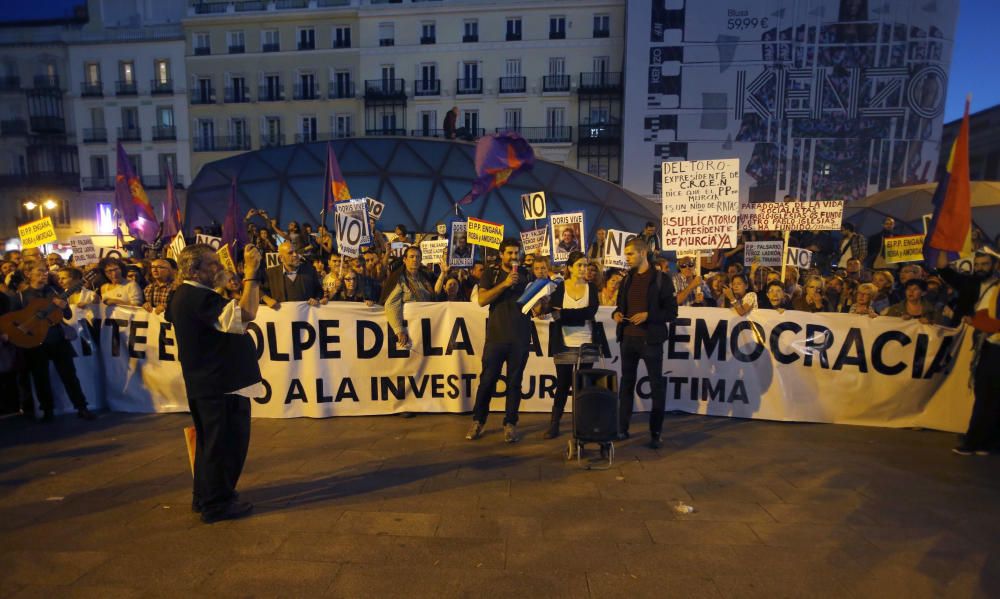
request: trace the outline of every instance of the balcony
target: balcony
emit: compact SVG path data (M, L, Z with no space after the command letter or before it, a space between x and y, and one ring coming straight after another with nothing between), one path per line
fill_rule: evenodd
M342 39L334 39L332 47L335 49L344 49L351 48L351 39L346 39L340 38Z
M117 140L123 142L141 142L141 130L137 127L120 127L117 131Z
M149 189L165 189L168 185L168 179L166 174L157 174L155 175L142 175L141 178L144 188ZM176 173L172 173L174 188L183 188L183 179L181 175Z
M275 0L275 7L280 10L283 9L301 9L309 7L309 0Z
M150 91L152 95L168 95L173 93L173 84L172 79L160 80L155 79L150 81Z
M479 41L479 37L478 34L471 35L467 34L463 35L462 42L465 43L475 43Z
M35 75L34 80L34 89L42 89L57 90L61 89L58 76L54 75Z
M414 81L414 96L439 96L441 92L440 87L440 80L438 79L428 80L418 79Z
M546 127L520 127L516 128L504 127L495 129L497 133L511 131L518 133L530 143L568 143L572 142L572 126L548 126Z
M549 35L549 39L553 40L564 39L566 38L565 30L550 30Z
M210 55L211 53L210 46L195 46L193 50L194 50L194 55L199 56Z
M268 134L262 134L260 138L260 148L264 148L284 146L285 144L285 136L281 134L272 135Z
M104 177L84 177L80 179L80 185L82 190L108 190L114 188L114 179L106 176Z
M589 144L616 143L621 140L621 125L617 124L599 123L586 124L582 122L579 127L578 136L578 144Z
M28 131L27 121L24 119L17 118L13 119L8 119L0 121L0 135L5 136L20 136L27 135Z
M318 84L314 83L308 84L298 83L294 85L293 98L296 100L315 100L320 99L319 88Z
M457 139L472 141L485 135L485 128L470 129L463 127L459 127L456 131ZM443 129L425 128L415 129L410 131L410 136L418 137L445 138L445 133Z
M365 132L366 136L406 136L406 129L388 128L378 128L376 129L366 129Z
M365 80L365 99L371 99L398 98L405 98L405 79L377 79L375 80Z
M138 94L137 85L135 81L116 81L116 96L133 96Z
M610 29L593 29L593 38L610 38Z
M223 151L249 151L251 148L250 137L248 136L226 136L204 137L195 137L193 141L193 151L198 152Z
M323 132L309 133L299 133L294 136L295 143L309 143L334 140L353 136L353 132L347 131L332 131L328 133Z
M39 133L65 133L65 119L61 117L47 116L30 116L30 125L32 132Z
M0 78L0 91L20 91L20 78L17 76L5 76Z
M88 128L82 130L83 143L107 143L107 132L106 128L101 127L99 128Z
M482 78L461 78L456 80L456 95L462 95L483 94L483 82Z
M226 12L228 4L227 2L199 2L193 6L195 14L221 14Z
M543 93L562 92L570 92L570 75L547 75L543 76L542 85L542 89Z
M235 12L244 12L263 11L267 9L267 3L262 0L242 0L234 2Z
M418 129L410 130L410 136L415 137L421 137L444 138L445 134L443 129L427 128Z
M258 101L261 102L284 101L284 96L283 85L281 84L273 85L263 84L259 86L258 93Z
M216 103L215 99L214 88L210 87L206 88L199 88L191 91L191 105L201 105L214 104Z
M526 77L522 76L499 77L499 94L522 94L526 92Z
M315 50L315 41L308 41L300 40L297 45L297 49L300 51Z
M507 32L505 39L507 41L522 41L522 36L521 32Z
M622 89L622 72L586 72L580 74L578 93L606 93L613 92L621 93Z
M280 43L263 43L262 46L262 52L268 53L269 52L280 52Z
M224 103L250 103L249 88L245 86L231 86L225 88L224 97Z
M420 39L420 45L431 45L436 44L436 36L422 36Z
M153 141L169 141L176 140L176 127L174 126L163 125L153 126L152 133L152 137Z
M245 53L245 44L240 44L238 45L228 45L228 54L241 54Z
M103 97L103 91L102 84L99 80L98 82L81 82L81 97Z
M355 85L352 81L346 82L341 82L331 81L329 85L328 94L328 99L341 99L354 98L356 95Z
M383 38L379 40L379 46L382 47L387 47L394 46L394 38Z

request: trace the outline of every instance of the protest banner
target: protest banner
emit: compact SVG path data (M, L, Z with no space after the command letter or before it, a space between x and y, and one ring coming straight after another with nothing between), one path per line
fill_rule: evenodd
M451 229L449 239L449 253L448 264L453 268L470 268L474 265L475 248L468 243L467 234L467 222L463 221L453 221L449 224Z
M91 265L99 262L98 252L90 236L78 235L70 238L70 243L72 250L73 261L76 267Z
M627 269L628 265L624 255L625 245L629 240L637 236L637 234L620 230L610 229L606 233L604 252L603 265L605 269L610 268L616 268Z
M885 237L884 242L885 258L887 263L897 263L919 261L923 261L923 248L925 235L920 234L912 235Z
M335 228L335 237L339 253L344 256L356 258L360 255L360 249L363 244L366 228L363 221L356 217L357 211L352 211L348 212L335 214L334 224Z
M449 243L446 238L441 240L436 240L422 241L420 244L423 265L431 266L439 264L443 256L446 255Z
M224 244L218 248L216 253L224 269L235 274L237 272L235 264L232 257L229 246Z
M791 247L787 247L785 253L785 265L794 266L800 270L810 268L812 264L812 252L806 249Z
M186 241L182 231L179 231L175 237L171 241L167 249L168 257L172 257L176 260L179 259L181 253L186 246Z
M783 241L777 240L769 241L746 242L744 246L744 265L748 266L752 264L755 258L759 258L759 265L769 267L780 267L782 262Z
M740 167L739 159L730 159L663 162L661 186L662 213L661 226L662 249L668 251L695 251L734 247L738 244L739 188Z
M520 234L522 249L525 255L532 254L536 254L542 256L549 256L548 233L548 227L540 228L522 232Z
M365 197L366 205L369 217L377 221L381 219L384 208L384 203L369 197Z
M53 243L57 241L57 238L51 218L47 216L46 217L18 226L18 233L21 240L21 248L24 249L39 247L47 243Z
M553 263L562 263L566 261L570 253L574 251L582 251L586 248L584 234L585 236L584 215L582 211L572 213L556 213L550 215L550 234L551 254Z
M844 201L807 201L803 202L766 202L743 205L739 215L739 229L745 231L802 231L839 230L842 223Z
M917 319L871 318L847 314L754 310L749 318L737 317L728 309L681 307L662 350L670 370L665 409L716 416L893 427L921 427L960 432L967 428L973 397L968 385L973 339L959 330L921 324ZM311 308L306 302L284 302L280 311L261 310L246 331L257 351L264 384L263 394L250 401L254 418L323 417L419 412L470 412L478 387L488 311L468 302L407 303L406 313L413 350L400 349L382 311L344 301ZM72 343L77 371L92 408L129 412L182 412L188 407L178 359L176 335L160 314L120 307L98 310L74 307L70 323L79 333ZM550 335L557 323L531 320L532 345L524 371L521 412L550 412L556 385ZM592 324L593 335L606 367L620 373L620 345L614 342L613 307L600 307ZM650 380L641 364L637 376L635 412L650 409ZM74 411L61 385L53 385L58 413ZM503 386L495 394L494 409L503 410Z
M275 252L266 252L265 255L265 268L269 268L273 266L277 266L281 264L280 263L279 254Z
M536 220L545 219L547 215L546 197L544 191L539 191L521 195L521 200L523 216L525 220Z
M407 248L411 246L405 242L392 241L390 244L389 256L393 258L404 258Z
M335 202L335 218L346 217L350 217L359 220L362 224L362 232L359 244L361 246L365 246L371 243L371 232L367 206L367 202L364 198ZM346 220L344 224L346 226Z
M503 237L504 225L470 217L467 221L468 225L467 232L467 239L469 244L482 246L498 250Z
M223 242L222 238L203 234L196 234L196 243L201 244L206 244L210 246L214 250L218 250L222 246Z

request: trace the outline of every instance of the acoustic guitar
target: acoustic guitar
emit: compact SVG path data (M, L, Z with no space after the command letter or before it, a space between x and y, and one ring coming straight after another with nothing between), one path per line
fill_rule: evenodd
M27 306L17 311L0 316L0 332L8 337L10 343L20 348L29 349L39 347L43 342L50 327L61 323L63 319L62 309L56 306L52 300L57 297L64 300L83 287L83 283L78 283L61 293L49 298L36 298L30 301Z

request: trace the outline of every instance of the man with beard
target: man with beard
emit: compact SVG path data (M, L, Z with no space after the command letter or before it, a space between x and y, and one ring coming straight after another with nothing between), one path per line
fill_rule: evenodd
M885 250L885 239L894 235L895 222L892 217L886 217L883 223L883 228L880 232L875 234L868 238L867 243L867 255L864 260L865 267L876 270L895 269L896 265L886 261Z
M265 273L266 291L262 295L262 301L274 310L280 309L281 302L290 301L306 301L312 306L323 304L327 301L323 294L322 280L309 263L303 262L299 253L294 248L291 242L287 241L279 245L278 250L279 264L266 269Z
M988 455L990 448L997 440L997 431L1000 424L1000 375L1000 333L990 333L977 329L974 335L973 379L972 383L975 400L967 431L961 444L952 451L959 455ZM991 320L999 318L1000 287L996 272L997 256L985 253L977 253L974 259L974 266L972 275L961 274L947 265L947 253L941 252L938 258L938 273L943 280L957 290L958 297L955 313L966 322L970 322L970 316L984 310Z

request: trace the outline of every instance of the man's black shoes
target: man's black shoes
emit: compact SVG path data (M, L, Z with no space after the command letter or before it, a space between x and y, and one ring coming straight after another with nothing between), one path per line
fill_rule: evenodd
M201 517L202 522L209 524L225 520L233 520L245 517L251 514L253 510L253 503L236 501L228 504L220 510L208 512L202 512Z

